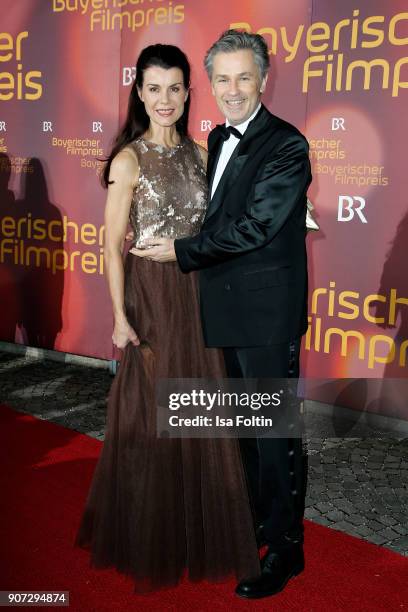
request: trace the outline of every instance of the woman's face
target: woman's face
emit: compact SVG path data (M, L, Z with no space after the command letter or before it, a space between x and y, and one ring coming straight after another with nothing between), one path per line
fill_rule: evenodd
M173 68L167 69L153 66L144 71L142 88L138 90L139 97L143 101L147 114L152 122L162 127L168 127L174 125L178 119L182 116L185 102L188 96L188 91L185 87L183 81L183 74L181 68Z

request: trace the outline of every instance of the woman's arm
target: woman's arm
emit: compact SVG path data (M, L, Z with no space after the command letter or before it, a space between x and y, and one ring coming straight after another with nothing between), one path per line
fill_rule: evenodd
M112 337L114 343L118 348L123 349L129 341L138 346L140 343L136 333L129 324L126 317L124 302L124 271L122 253L125 235L128 224L129 214L134 187L138 180L139 168L136 156L128 150L124 149L113 158L108 179L115 182L109 184L105 212L105 234L104 255L108 282L113 309L114 319L114 329Z
M203 147L197 143L195 143L198 148L198 150L202 159L204 166L205 170L207 168L208 154L207 150Z

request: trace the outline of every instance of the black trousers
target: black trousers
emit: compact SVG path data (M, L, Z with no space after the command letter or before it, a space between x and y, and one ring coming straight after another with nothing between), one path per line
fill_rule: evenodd
M287 547L294 540L303 541L303 519L307 479L307 454L303 447L302 438L282 438L261 437L257 438L240 438L240 447L247 478L256 526L263 525L263 532L271 547L278 550ZM289 343L261 347L225 348L224 355L228 378L259 378L263 379L280 378L297 378L299 374L299 357L301 338Z

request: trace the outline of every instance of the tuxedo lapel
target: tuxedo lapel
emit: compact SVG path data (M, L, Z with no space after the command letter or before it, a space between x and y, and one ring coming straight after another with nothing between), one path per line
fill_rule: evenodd
M235 150L231 156L219 182L215 190L213 197L211 198L212 185L214 180L215 170L217 164L214 162L214 168L212 176L210 182L208 196L208 205L207 212L205 216L204 222L212 216L219 207L222 202L224 193L224 188L227 182L231 166L233 163L237 155L237 146ZM221 145L219 148L216 162L217 162L221 152Z
M263 133L268 122L273 117L266 108L262 105L257 115L249 125L242 138L237 145L229 160L215 191L213 198L211 198L212 187L216 168L221 151L223 141L220 137L214 142L209 152L208 172L209 192L209 204L204 222L209 218L217 211L230 187L234 184L249 156L248 150L253 141Z
M229 187L238 176L241 169L249 155L238 156L239 145L238 144L230 158L226 167L217 186L213 196L209 203L209 206L207 210L206 220L215 213L222 203L226 193L228 192ZM211 183L210 190L212 187L212 181Z
M215 174L215 170L221 153L223 140L219 137L209 150L208 162L207 171L207 178L209 189L209 194L208 199L211 200L211 192Z

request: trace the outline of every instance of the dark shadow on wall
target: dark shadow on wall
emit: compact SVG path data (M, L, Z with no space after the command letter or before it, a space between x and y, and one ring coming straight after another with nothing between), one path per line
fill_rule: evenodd
M399 343L408 338L408 304L396 303L395 320L390 320L389 311L390 295L392 289L396 290L396 297L408 299L408 277L406 269L407 264L408 244L408 210L404 215L397 227L396 235L387 254L383 269L378 294L387 296L387 303L377 302L374 316L384 318L385 322L378 322L377 325L383 329L395 329L399 325L395 339Z
M58 208L49 199L46 179L43 166L39 159L31 158L25 165L22 177L22 199L16 202L16 210L20 219L25 218L27 222L22 222L19 240L22 256L19 263L24 269L24 282L20 288L21 310L20 324L24 345L53 349L57 334L62 328L62 302L64 287L64 250L62 217Z
M363 422L382 433L397 425L394 419L408 420L408 347L401 346L408 340L408 276L406 270L406 263L408 247L408 212L406 212L397 226L396 232L386 256L377 295L384 297L373 301L370 315L379 319L376 324L379 328L378 335L385 335L381 348L381 355L386 357L386 337L394 338L395 354L389 353L390 363L385 364L382 378L341 379L329 381L318 388L319 400L341 407L351 407L356 411L354 416L350 411L344 420L342 415L330 418L330 425L334 430L334 435L341 437L360 435L358 431ZM390 418L390 421L375 419L377 415ZM396 304L394 309L390 308L392 301ZM405 358L405 365L398 362Z
M13 253L14 239L11 219L15 219L16 205L14 193L9 188L9 184L11 176L11 161L7 154L0 152L0 215L1 219L0 242L0 302L1 306L0 327L0 340L14 342L15 338L16 326L20 319L21 314L19 309L20 305L19 292L22 273L13 262Z
M408 242L408 210L398 224L396 233L385 259L378 294L387 297L385 302L376 301L373 316L384 319L376 323L384 332L387 336L387 330L397 330L394 337L395 347L395 357L391 362L385 365L381 389L376 398L371 401L370 411L400 418L408 419L408 411L406 397L407 390L408 358L408 352L407 348L401 350L402 343L408 339L408 275L406 270L407 264ZM406 365L398 365L400 360L405 357ZM395 304L394 314L390 308L392 300ZM395 290L394 300L391 295ZM397 302L401 298L406 301Z

